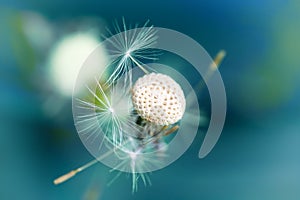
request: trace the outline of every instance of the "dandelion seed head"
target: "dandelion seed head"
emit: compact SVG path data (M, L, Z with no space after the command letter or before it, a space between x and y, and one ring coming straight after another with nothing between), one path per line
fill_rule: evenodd
M156 124L161 125L168 125L173 124L179 121L182 117L184 113L186 104L184 94L179 84L175 82L172 78L166 75L157 73L151 73L145 75L137 80L132 90L132 99L134 107L140 116L145 119Z

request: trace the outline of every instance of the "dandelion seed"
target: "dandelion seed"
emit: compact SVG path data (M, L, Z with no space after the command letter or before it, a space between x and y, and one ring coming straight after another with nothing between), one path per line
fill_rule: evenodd
M86 127L81 127L81 131L80 129L79 132L88 130L93 131L93 129L97 129L100 127L107 138L111 138L112 143L117 146L121 145L124 138L124 134L130 129L138 131L138 127L131 121L134 121L136 117L132 113L133 108L131 103L129 91L124 91L122 87L121 89L119 84L111 86L109 90L105 91L97 79L95 79L96 90L95 92L87 86L86 87L90 94L95 100L91 102L79 99L80 105L83 104L85 109L88 108L91 110L97 112L93 115L79 115L78 117L77 124L84 123ZM91 123L86 123L88 119ZM80 110L81 106L78 107ZM86 138L89 139L89 137Z
M145 72L147 72L147 70L144 66L143 60L155 60L157 55L156 51L153 50L157 39L156 32L152 26L147 27L148 22L146 22L141 30L137 31L128 32L124 18L123 20L123 31L117 24L115 30L116 28L117 33L116 37L111 38L107 38L108 43L110 44L107 48L111 56L112 61L112 65L110 66L113 70L106 82L107 85L110 85L123 75L126 75L124 79L126 85L132 86L132 75L130 71L135 64L139 67ZM107 31L111 34L109 35L114 35L111 31Z

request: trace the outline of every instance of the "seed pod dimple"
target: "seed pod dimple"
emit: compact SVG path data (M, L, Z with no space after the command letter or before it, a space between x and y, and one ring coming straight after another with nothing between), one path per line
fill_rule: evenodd
M166 75L158 73L151 73L145 75L137 80L133 87L132 92L132 99L134 107L139 115L143 118L149 121L158 125L168 125L173 124L179 121L182 117L184 113L186 103L185 99L184 94L179 84L175 82L172 78Z

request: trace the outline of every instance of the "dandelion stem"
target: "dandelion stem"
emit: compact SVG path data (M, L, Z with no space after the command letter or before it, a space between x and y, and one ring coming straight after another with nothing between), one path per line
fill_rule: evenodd
M142 66L129 54L128 53L128 56L140 69L146 74L150 73Z

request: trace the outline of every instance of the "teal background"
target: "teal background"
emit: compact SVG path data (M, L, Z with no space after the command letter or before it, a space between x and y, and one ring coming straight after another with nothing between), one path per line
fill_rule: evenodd
M108 1L76 0L72 1L0 0L0 179L0 199L6 200L30 199L166 199L251 200L255 199L294 200L300 199L300 82L299 78L300 70L299 54L300 50L300 2L296 0L237 1L233 0L223 1L212 0L186 1L173 0L157 1ZM131 177L123 175L108 188L107 184L115 175L109 173L109 169L101 164L95 166L62 185L56 186L52 184L54 178L92 159L77 135L73 123L70 97L63 97L47 84L48 76L46 62L53 44L37 49L24 34L24 14L29 12L38 14L55 26L54 42L64 35L76 31L78 26L89 26L89 19L100 19L100 30L123 17L131 24L138 23L142 24L149 19L151 24L179 31L193 38L201 44L212 57L221 49L226 49L227 55L220 69L226 89L228 101L228 109L225 127L220 139L211 153L203 159L197 159L203 136L199 134L189 150L178 160L171 165L150 175L152 186L145 187L141 184L137 193L131 194ZM49 115L45 110L45 102L51 97L54 103L64 101L60 111L55 115ZM45 42L44 31L36 36L36 42ZM208 104L204 102L202 110L209 112ZM51 103L46 110L51 110Z

